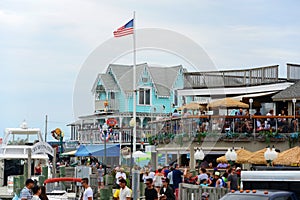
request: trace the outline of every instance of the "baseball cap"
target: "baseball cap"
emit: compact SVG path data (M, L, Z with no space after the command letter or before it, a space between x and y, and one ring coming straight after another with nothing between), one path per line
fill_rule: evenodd
M241 170L241 169L242 168L238 167L237 166L236 171Z
M220 172L216 171L214 175L219 176L220 176Z

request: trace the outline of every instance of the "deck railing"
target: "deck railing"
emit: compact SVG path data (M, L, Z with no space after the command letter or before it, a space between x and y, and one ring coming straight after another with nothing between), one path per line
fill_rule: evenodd
M224 87L243 86L256 85L260 85L262 84L278 82L278 65L273 65L275 66L271 66L240 70L215 71L205 72L188 72L184 73L184 88L191 88Z
M195 138L199 137L199 133L203 137L208 136L212 136L225 139L240 138L247 139L247 138L264 136L268 135L271 137L276 137L280 138L283 136L300 132L299 115L295 116L236 116L204 115L197 116L191 116L171 118L165 118L158 121L150 122L148 128L137 128L137 136L136 143L155 143L161 140L171 140L178 136L191 138ZM78 129L79 141L83 144L95 144L104 143L105 137L102 131L101 133L97 127L92 129ZM107 143L120 143L120 136L121 138L121 143L131 143L132 128L121 128L108 131L106 139ZM152 141L154 136L157 141Z
M198 185L195 185L182 183L179 185L179 189L178 200L200 200L203 193L205 192L209 193L209 199L212 200L218 200L229 192L229 190L228 188L224 188L206 187L202 187Z

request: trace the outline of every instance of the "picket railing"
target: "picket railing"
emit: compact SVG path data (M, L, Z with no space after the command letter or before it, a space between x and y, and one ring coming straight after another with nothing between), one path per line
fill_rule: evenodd
M229 191L229 189L228 188L224 188L206 187L201 187L203 186L188 184L182 183L179 185L179 189L178 200L201 200L202 194L205 192L209 193L209 199L212 200L219 200L222 196L226 195Z

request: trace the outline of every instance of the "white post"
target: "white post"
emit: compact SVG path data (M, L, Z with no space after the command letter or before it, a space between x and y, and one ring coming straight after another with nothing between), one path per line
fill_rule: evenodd
M136 92L137 94L136 87L136 49L135 26L136 21L135 20L135 11L133 14L133 64L134 62L133 67L133 118L135 122L136 120ZM135 152L136 150L136 122L133 128L133 151L131 152Z
M122 157L121 153L122 145L122 133L123 132L119 131L119 137L120 151L119 162L119 166L121 166L122 162Z

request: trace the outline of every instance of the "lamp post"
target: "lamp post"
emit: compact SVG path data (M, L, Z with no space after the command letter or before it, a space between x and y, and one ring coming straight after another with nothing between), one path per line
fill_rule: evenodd
M106 152L107 148L106 150L106 140L107 136L106 138L108 127L108 126L105 122L102 127L104 135L104 161L105 167L106 165L107 167L106 158L106 154L107 156ZM106 172L106 167L105 168L105 174Z
M278 154L275 150L274 144L272 148L272 150L269 146L267 149L265 153L264 152L264 157L267 162L268 166L271 166L272 165L272 161L277 158Z
M294 98L292 99L293 105L293 110L294 120L296 117L295 118L296 115L296 106L295 108L296 102L296 98Z
M252 109L253 101L253 100L251 97L249 100L250 108L249 113L251 118Z
M133 136L134 138L133 134L134 128L136 123L134 118L131 118L130 122L129 123L129 124L132 129L132 133L130 134L131 142L131 149L130 164L130 180L131 186L133 185L132 180L132 175L133 163L133 159L132 155L134 151L132 150L136 148L133 148L133 146L134 145L133 142Z
M198 165L198 171L200 168L201 163L205 156L204 152L203 151L201 147L200 151L198 148L196 151L194 155L194 158L196 162Z
M225 153L225 157L227 161L228 161L230 165L233 165L235 162L237 158L237 153L235 151L234 146L232 149L228 148L228 151Z

